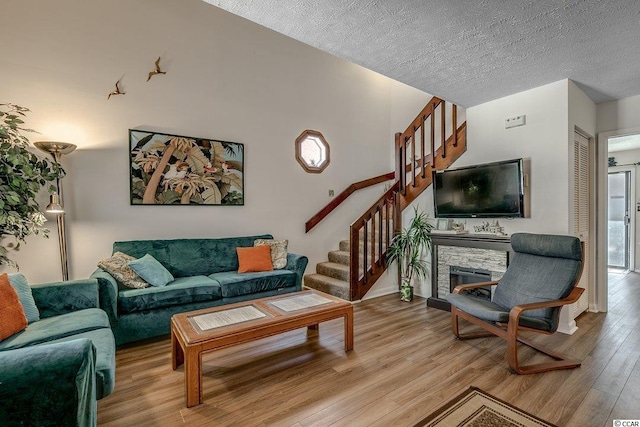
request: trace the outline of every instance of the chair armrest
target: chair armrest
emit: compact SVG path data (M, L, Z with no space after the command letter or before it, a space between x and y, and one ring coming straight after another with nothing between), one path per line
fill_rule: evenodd
M13 350L0 351L0 420L9 425L64 425L96 426L96 392L95 349L89 339L78 339L65 342L39 345Z
M111 325L114 325L118 318L118 284L115 278L105 271L99 268L89 277L97 279L98 283L100 308L106 312L109 318Z
M566 297L562 299L556 300L538 302L514 306L510 311L509 318L509 325L519 325L519 319L524 311L546 308L558 307L574 303L574 302L578 301L585 289L578 287L574 287L570 294Z
M478 288L482 287L493 286L498 284L498 281L488 281L490 282L471 283L473 284L460 285L456 286L452 292L452 293L456 294L460 294L464 291Z
M305 269L308 263L308 258L305 256L291 253L287 253L287 264L285 269L296 272L297 278L296 283L299 289L303 288L302 287L302 281Z
M89 308L99 308L99 303L98 284L96 280L90 279L83 279L81 280L76 280L38 284L32 286L31 289L36 305L39 309L41 318L45 318Z

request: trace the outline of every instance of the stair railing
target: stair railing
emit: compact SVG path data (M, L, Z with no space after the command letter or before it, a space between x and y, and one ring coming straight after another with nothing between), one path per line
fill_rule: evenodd
M446 115L446 103L441 99L434 96L421 112L403 133L396 134L395 139L396 165L395 184L361 215L350 227L350 286L351 300L360 300L386 270L386 251L392 238L401 228L401 212L432 183L432 171L447 168L466 151L466 122L457 127L457 107L452 105L451 135L447 138ZM438 115L440 120L435 120Z
M395 179L395 172L391 172L386 174L381 175L354 183L351 184L310 219L305 224L305 232L308 232L319 223L352 194L358 190L366 188L370 186L376 185L386 181Z

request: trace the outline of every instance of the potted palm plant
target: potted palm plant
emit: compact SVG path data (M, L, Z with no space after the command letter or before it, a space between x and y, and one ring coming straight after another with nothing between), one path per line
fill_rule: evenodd
M414 277L422 278L426 278L428 273L427 263L422 257L431 249L431 240L430 233L434 226L429 223L425 212L419 212L417 206L414 209L414 215L409 225L394 236L387 250L387 262L391 263L396 262L398 267L401 279L401 284L400 288L402 301L411 301L413 298L413 290L412 281Z
M29 109L12 104L0 104L0 266L18 267L8 256L9 250L18 250L21 242L24 242L26 237L33 234L42 234L46 236L49 231L43 226L46 220L37 202L37 195L41 188L61 177L64 173L59 164L38 156L31 151L29 140L22 133L35 131L23 127L24 123L23 119ZM55 191L55 185L48 188L50 193ZM10 240L5 244L4 239Z

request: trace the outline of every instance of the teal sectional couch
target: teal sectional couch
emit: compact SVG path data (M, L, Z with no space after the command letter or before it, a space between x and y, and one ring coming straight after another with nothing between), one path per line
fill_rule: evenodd
M91 426L96 424L96 400L111 394L115 384L115 342L106 313L98 307L99 294L97 280L81 280L32 285L31 290L41 318L29 324L26 329L0 342L0 426L19 425L58 426L63 425Z
M140 289L126 288L110 274L99 268L90 276L98 280L100 289L100 305L107 313L118 345L158 336L169 334L171 317L177 313L292 292L301 290L303 274L309 260L305 256L288 253L286 268L277 270L253 273L236 273L239 266L236 247L253 247L255 239L273 239L272 235L261 235L229 238L207 239L143 240L114 242L112 253L122 252L137 259L149 254L158 260L176 279L163 287L151 287Z

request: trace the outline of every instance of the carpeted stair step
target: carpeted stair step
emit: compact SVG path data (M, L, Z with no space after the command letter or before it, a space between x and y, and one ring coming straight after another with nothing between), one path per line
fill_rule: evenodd
M304 275L304 286L318 290L322 292L330 294L349 301L350 299L350 288L348 282L337 279L319 274Z
M348 282L350 279L350 270L349 266L340 263L328 262L317 263L316 272L319 274L341 280Z
M330 251L328 254L328 258L330 262L341 264L348 266L349 266L350 262L350 252L348 251L344 251L338 250L340 251Z
M342 264L346 266L350 266L350 253L347 251L330 251L328 254L329 261L333 263ZM362 268L363 262L363 257L361 252L359 259L359 264ZM367 265L369 265L371 261L371 257L370 253L367 257Z
M344 240L339 242L339 250L349 252L350 250L350 241L348 240ZM361 240L359 242L360 249L362 250L365 241ZM383 247L386 246L386 236L384 236L383 241ZM369 246L370 244L370 239L368 242Z

